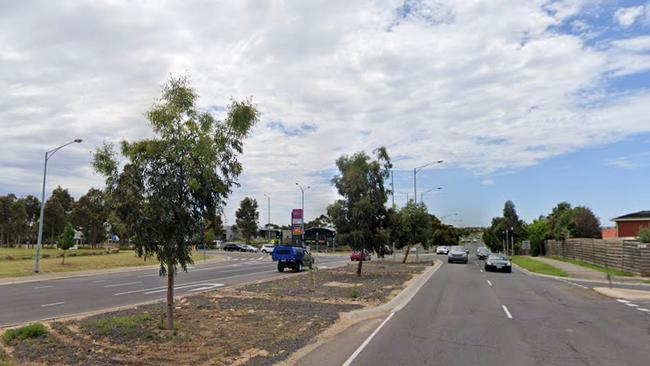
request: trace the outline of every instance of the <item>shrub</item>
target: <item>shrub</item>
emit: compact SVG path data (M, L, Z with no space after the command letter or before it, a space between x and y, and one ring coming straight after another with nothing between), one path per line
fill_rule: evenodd
M358 286L355 286L350 289L350 296L352 299L356 299L359 298L360 294L359 291Z
M13 343L17 340L21 341L27 339L38 338L46 335L47 331L43 324L39 323L35 323L20 328L12 329L7 330L3 335L3 340L5 344L9 345Z
M108 335L115 331L134 329L142 326L143 324L151 319L148 313L129 316L111 316L104 318L97 319L89 321L86 325L87 327L93 329L97 334L104 335Z
M639 235L639 241L643 242L644 243L650 243L650 228L644 228L640 230Z

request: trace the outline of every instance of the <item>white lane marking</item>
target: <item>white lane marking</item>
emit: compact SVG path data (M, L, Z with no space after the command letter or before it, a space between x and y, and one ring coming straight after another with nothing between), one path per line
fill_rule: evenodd
M480 272L483 273L483 271L484 270L480 269Z
M502 307L506 315L509 319L513 319L513 318L507 307L504 305L502 305Z
M630 307L638 307L638 305L631 303L626 303L625 305L629 306Z
M104 279L101 279L103 280L99 280L91 281L94 283L106 282L108 280Z
M212 281L221 281L225 279L255 275L273 273L277 273L274 269L273 271L268 271L248 273L216 278L190 282L185 283L181 284L177 284L176 286L181 286L193 284L199 284L204 285L202 284L208 283ZM127 291L113 294L113 296L119 296L138 293L145 293L149 291L156 290L164 289L166 292L167 286L160 286L158 287Z
M624 304L631 302L630 301L622 299L619 299L615 300L621 303L625 303Z
M645 308L642 308L638 307L637 310L644 312L650 312L650 310Z
M60 305L64 304L66 302L55 302L57 303L52 303L40 305L40 307L48 307Z
M391 312L388 316L373 332L359 347L345 362L342 366L349 366L354 360L363 350L370 342L374 337L388 321L392 318L395 313Z
M206 286L188 290L188 292L190 292L203 291L225 286L223 285L225 284L206 284Z
M107 288L108 288L124 286L128 286L133 285L140 284L143 282L141 281L135 281L133 282L121 283L106 285L102 287Z
M49 285L47 286L37 286L33 288L35 289L40 289L51 288L54 286Z
M199 283L195 284L192 284L180 286L174 286L174 291L187 288L192 287L200 286L204 285L208 285L208 283ZM168 291L167 290L166 286L165 288L151 291L144 292L145 295L148 295L156 293L164 292Z
M493 286L490 280L486 280L489 286Z
M150 275L145 275L137 276L137 278L141 278L154 277L158 277L161 275L157 274L148 274Z

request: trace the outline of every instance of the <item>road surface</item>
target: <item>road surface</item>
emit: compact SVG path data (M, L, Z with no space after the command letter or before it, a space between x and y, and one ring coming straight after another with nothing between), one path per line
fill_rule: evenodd
M469 264L444 264L424 286L406 307L380 321L375 320L374 337L368 331L355 341L360 345L367 340L365 347L356 347L357 355L352 357L350 353L340 356L336 363L342 364L347 360L349 365L545 365L650 365L650 313L650 303L617 301L597 294L586 286L581 287L571 282L533 276L515 270L512 274L484 272L478 261L472 258Z
M159 277L158 270L149 268L137 271L101 274L84 277L50 280L0 286L0 327L27 322L71 315L163 299L166 295L166 278ZM225 287L270 277L284 277L294 275L290 272L278 273L275 265L268 254L240 253L226 253L232 259L223 262L200 264L190 267L187 273L179 272L175 286L175 295L183 295ZM317 257L317 266L332 266L347 262L347 257Z

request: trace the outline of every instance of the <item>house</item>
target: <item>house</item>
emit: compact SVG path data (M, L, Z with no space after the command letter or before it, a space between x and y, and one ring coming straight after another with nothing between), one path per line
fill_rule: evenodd
M636 237L639 235L639 231L643 228L650 228L650 210L645 210L617 217L611 220L616 223L616 237Z

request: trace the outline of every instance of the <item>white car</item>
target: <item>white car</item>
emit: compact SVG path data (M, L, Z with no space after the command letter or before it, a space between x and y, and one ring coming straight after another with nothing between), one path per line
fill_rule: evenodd
M259 251L260 250L256 247L251 245L246 244L240 245L245 248L247 252L255 252L255 253Z
M438 255L442 254L443 255L448 255L449 251L449 247L445 246L438 246L436 250L436 254Z
M264 244L263 246L262 244L261 252L271 254L273 251L275 246L272 244Z

